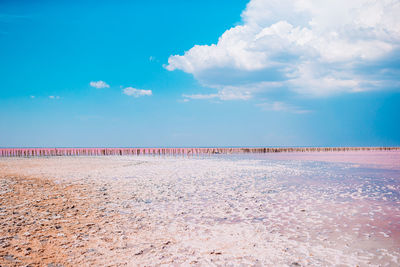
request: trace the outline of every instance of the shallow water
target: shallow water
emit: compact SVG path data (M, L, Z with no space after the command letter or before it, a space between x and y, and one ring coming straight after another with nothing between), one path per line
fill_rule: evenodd
M308 207L300 209L308 216L296 222L287 224L284 230L286 234L301 225L308 229L304 234L310 237L307 241L317 246L322 245L317 240L329 240L339 245L341 239L351 242L360 242L360 244L353 244L354 251L368 255L376 259L364 263L378 263L384 256L378 256L381 246L392 249L394 255L387 256L393 261L385 262L387 264L393 263L398 264L398 258L400 249L400 172L397 165L393 164L389 167L385 164L384 157L372 164L369 159L365 164L359 156L366 152L358 152L353 157L355 162L361 163L361 165L350 162L337 162L337 157L333 162L329 162L329 158L325 157L320 162L318 153L308 153L303 161L302 155L286 155L279 155L279 159L274 155L266 154L224 156L220 157L236 161L247 160L254 161L254 164L274 169L266 174L254 172L253 176L256 181L256 187L264 201L270 198L270 195L275 193L273 199L266 202L280 202L281 208L275 209L274 215L283 216L287 215L283 210L288 209L292 212L303 205ZM274 191L262 189L272 186L266 181L274 179ZM393 153L388 152L388 158L393 161ZM351 247L348 243L342 248ZM284 217L281 221L287 221ZM399 161L396 157L394 162ZM314 158L309 156L314 154Z
M221 207L214 207L215 203L226 205L227 209L221 216L207 216L209 223L235 224L246 223L253 226L262 225L264 231L275 237L275 243L286 244L283 250L297 256L296 262L303 264L332 264L399 265L400 246L400 171L396 168L388 167L378 161L374 164L364 163L355 153L354 158L358 165L351 162L329 162L326 158L322 161L314 160L307 155L307 160L292 159L290 154L286 160L282 154L277 160L267 154L247 154L243 155L216 155L202 160L219 162L221 167L228 163L235 165L236 170L226 167L225 173L208 173L200 179L209 185L205 188L197 187L195 198L201 196L200 204L195 214L201 214L203 205L211 205L216 212ZM199 217L194 223L204 223L204 217ZM264 263L277 263L281 261L268 261Z

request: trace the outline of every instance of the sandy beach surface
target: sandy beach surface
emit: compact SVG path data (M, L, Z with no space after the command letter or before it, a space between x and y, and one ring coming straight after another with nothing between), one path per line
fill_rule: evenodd
M314 153L291 155L220 155L193 157L130 156L0 158L0 266L188 266L400 266L400 258L400 152L354 152L344 160L337 160L337 154L323 155L323 159L318 160L322 154Z

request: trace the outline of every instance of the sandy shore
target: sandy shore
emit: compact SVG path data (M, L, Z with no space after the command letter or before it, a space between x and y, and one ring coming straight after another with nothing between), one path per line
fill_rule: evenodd
M0 158L0 266L121 266L170 265L297 266L302 265L319 266L339 264L354 266L398 266L400 262L400 182L399 170L368 169L348 164L283 161L230 157L183 158L142 156L110 156L98 157Z

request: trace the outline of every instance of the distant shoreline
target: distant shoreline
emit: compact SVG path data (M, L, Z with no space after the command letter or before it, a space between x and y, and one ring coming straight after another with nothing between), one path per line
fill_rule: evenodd
M128 155L191 155L214 154L232 154L255 153L277 153L300 152L333 152L356 151L395 151L400 150L400 147L223 147L219 148L213 147L193 147L187 148L181 147L183 148L0 148L0 157L18 157L41 156L89 156Z

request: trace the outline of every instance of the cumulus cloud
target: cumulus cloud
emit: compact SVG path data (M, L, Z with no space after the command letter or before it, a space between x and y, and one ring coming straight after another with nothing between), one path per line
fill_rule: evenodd
M50 94L49 99L60 99L60 96L55 96L51 95Z
M181 55L171 55L165 68L170 71L179 70L192 74L203 85L218 90L217 97L224 99L236 99L232 97L225 97L227 92L232 92L240 98L245 99L271 88L285 88L303 94L314 96L324 96L342 92L355 92L384 89L384 84L398 83L400 71L396 64L390 65L387 60L394 57L398 59L400 55L400 2L396 0L328 0L324 1L314 0L251 0L242 14L242 24L227 30L219 38L217 44L205 45L196 45ZM384 69L392 70L392 75L380 75L376 73ZM371 69L378 70L371 75Z
M152 90L137 89L132 87L127 87L122 90L123 94L130 96L132 96L136 98L143 96L151 96L152 94Z
M109 88L110 86L106 83L105 82L100 80L101 81L92 81L90 82L90 86L98 89L105 88Z

